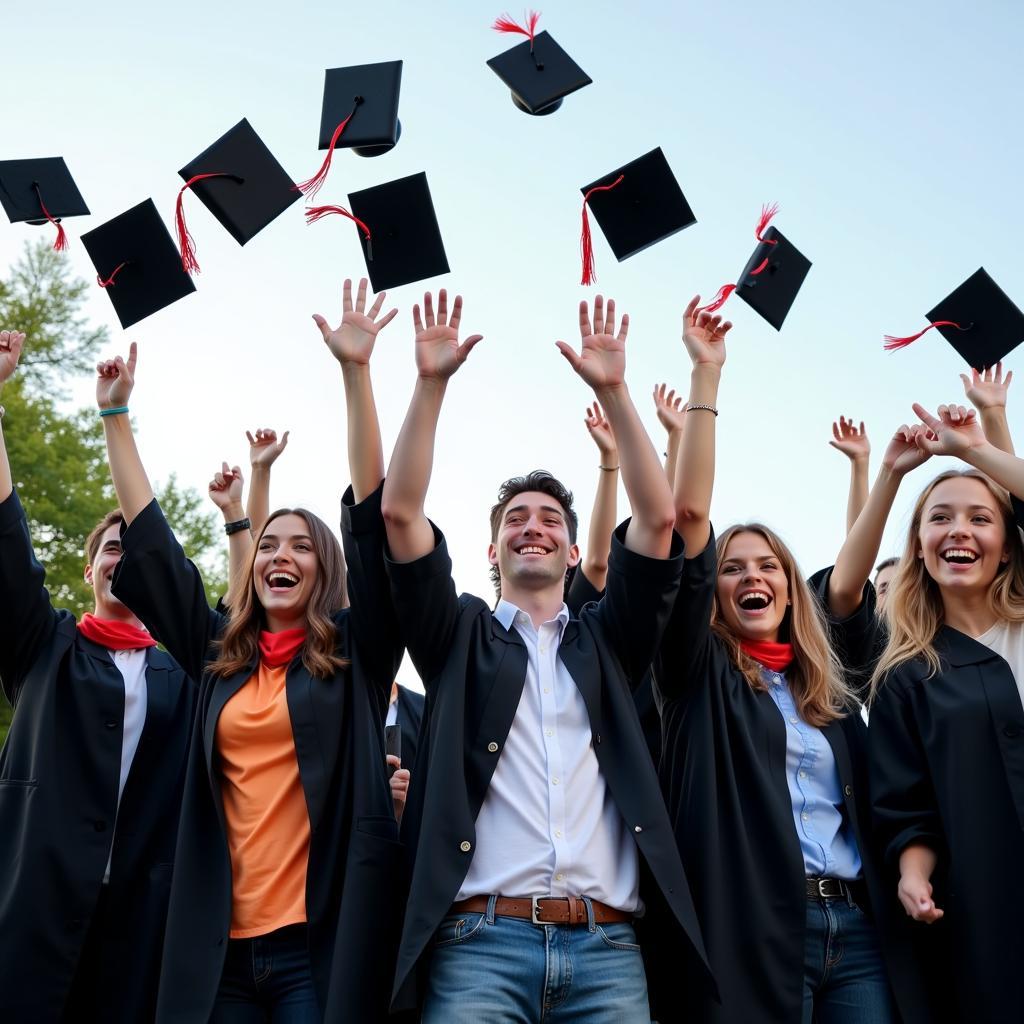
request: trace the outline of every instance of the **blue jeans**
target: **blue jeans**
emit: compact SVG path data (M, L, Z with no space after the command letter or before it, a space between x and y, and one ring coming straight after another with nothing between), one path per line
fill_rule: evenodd
M493 896L486 914L448 915L435 934L421 1024L550 1024L650 1024L645 972L632 925L627 923L595 925L590 901L588 926L536 925L524 920L495 916Z
M230 940L210 1024L321 1024L322 1020L311 973L306 924L285 927L255 938Z
M897 1017L875 928L860 908L844 899L817 900L808 898L806 919L803 1016L803 1024L872 1024L895 1024Z

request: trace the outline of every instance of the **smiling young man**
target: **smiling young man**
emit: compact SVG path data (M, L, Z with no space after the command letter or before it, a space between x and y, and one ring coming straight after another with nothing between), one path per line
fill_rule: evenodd
M15 712L10 732L0 756L0 1020L138 1022L152 1018L175 843L183 773L194 702L194 686L111 591L112 575L121 555L119 510L107 514L87 537L84 576L94 591L94 609L78 623L70 612L52 607L13 480L0 426L0 681ZM25 335L4 330L0 335L0 384L12 377Z
M688 938L678 969L703 975L703 949L689 890L630 693L650 662L678 585L682 554L673 532L672 493L624 383L627 316L616 335L614 303L580 304L581 354L560 341L558 348L599 399L618 440L622 477L635 515L614 534L605 599L571 618L563 599L566 570L580 561L571 493L540 470L504 483L492 512L489 557L500 599L493 612L480 598L456 594L444 538L423 513L433 459L434 438L446 385L480 337L457 343L462 298L456 298L449 323L445 291L441 291L436 319L431 295L415 310L417 383L389 470L383 498L393 599L411 657L427 689L427 718L403 824L403 836L414 863L395 985L395 1009L420 1004L424 1024L494 1020L647 1023L650 1019L645 973L632 922L641 911L640 876L644 862L654 882L645 898L669 907Z

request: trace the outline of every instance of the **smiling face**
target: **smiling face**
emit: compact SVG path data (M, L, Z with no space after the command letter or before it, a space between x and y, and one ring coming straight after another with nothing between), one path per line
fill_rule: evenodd
M304 626L307 608L317 581L319 565L309 525L302 516L288 512L271 520L260 538L253 560L253 583L256 595L265 612L267 629L272 632Z
M719 563L716 593L719 615L731 632L745 640L777 642L780 627L790 602L789 584L782 562L761 533L744 530L731 535Z
M534 590L563 585L567 567L579 564L579 547L571 541L566 515L557 499L548 494L537 491L524 491L511 498L502 512L495 541L490 544L488 554L491 565L497 566L500 574L503 595L518 588Z
M942 591L963 595L986 592L996 575L1009 558L1003 515L991 491L981 480L967 476L956 476L941 481L931 491L924 504L917 539L917 557L923 560L926 571Z
M115 619L124 618L128 613L126 608L113 594L111 588L113 574L122 553L120 537L120 523L115 523L105 529L99 537L91 563L86 566L84 574L85 581L93 588L95 603L94 613L98 618Z

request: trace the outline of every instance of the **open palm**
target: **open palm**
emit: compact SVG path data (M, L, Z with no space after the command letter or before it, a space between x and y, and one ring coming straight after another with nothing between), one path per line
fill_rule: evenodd
M695 296L685 309L683 319L683 341L693 365L711 365L721 368L726 360L725 337L733 324L729 321L723 321L720 315L713 315L705 311L698 311L700 296Z
M23 343L26 336L23 332L5 330L0 332L0 384L8 380L14 373L17 367Z
M575 371L586 383L596 390L619 386L625 381L625 347L629 325L628 313L623 316L617 335L615 329L615 302L610 299L605 307L603 297L599 295L594 300L593 321L590 316L587 303L582 301L579 308L579 322L581 338L581 351L577 354L573 348L563 341L557 341L557 346Z
M352 295L352 281L346 278L343 288L343 315L340 325L332 330L323 316L315 314L314 319L328 348L339 362L353 364L368 364L373 350L377 334L397 315L398 309L394 308L378 319L387 292L378 294L370 308L366 309L368 281L364 278L359 281L355 304Z
M419 377L441 380L448 380L465 361L473 347L482 339L482 335L473 335L460 345L457 335L462 313L462 296L456 296L449 319L446 289L441 289L438 296L438 305L435 313L432 293L425 293L422 313L419 305L414 305L413 314L415 332L415 357Z

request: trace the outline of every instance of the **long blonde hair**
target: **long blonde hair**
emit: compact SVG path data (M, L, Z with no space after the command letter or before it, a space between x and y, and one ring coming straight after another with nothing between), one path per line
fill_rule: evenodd
M259 656L259 635L265 624L265 617L253 577L254 565L264 533L275 519L291 514L298 516L306 522L318 563L318 571L305 613L307 635L302 650L302 663L312 676L323 679L348 666L349 661L336 653L337 638L333 615L345 605L346 567L340 544L325 523L313 513L301 508L275 510L268 518L251 548L245 569L245 586L234 607L229 610L228 623L216 644L217 658L206 667L212 675L229 676L251 665Z
M760 523L730 525L716 541L717 562L721 565L730 541L740 533L754 533L762 537L776 556L787 578L791 602L780 625L780 639L784 638L793 645L794 661L786 672L786 679L801 718L810 725L822 727L844 716L856 703L845 681L842 667L832 648L822 610L803 578L789 548L774 531ZM716 588L711 620L711 629L723 642L736 665L754 690L766 690L761 664L742 650L740 637L733 632L725 620L719 605Z
M905 662L919 657L927 665L929 677L938 672L942 666L933 642L944 621L944 605L939 586L927 571L923 558L918 558L919 536L926 504L935 487L947 480L966 477L980 481L991 493L1002 516L1010 560L1000 567L989 587L987 596L991 610L1003 621L1024 622L1024 550L1008 493L979 471L969 468L948 470L934 478L921 493L915 504L903 553L888 589L882 615L888 631L886 646L872 674L870 686L872 700L885 675Z

